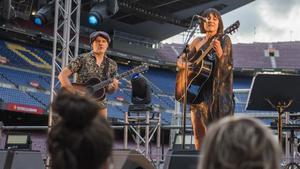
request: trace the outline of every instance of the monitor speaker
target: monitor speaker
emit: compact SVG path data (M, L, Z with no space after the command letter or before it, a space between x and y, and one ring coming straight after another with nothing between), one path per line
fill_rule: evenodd
M194 136L191 131L190 133L186 133L185 136L185 150L195 150L194 140ZM182 150L182 134L179 134L177 133L174 138L173 142L173 146L172 149L175 150Z
M43 169L45 168L41 153L42 152L36 151L17 151L11 150L13 151L8 152L8 150L0 150L0 169Z
M169 150L169 151L165 160L164 166L163 169L193 169L197 168L199 157L199 151L193 150Z
M154 169L153 165L150 162L147 158L140 153L134 150L121 149L119 150L113 150L113 160L114 168L117 169Z

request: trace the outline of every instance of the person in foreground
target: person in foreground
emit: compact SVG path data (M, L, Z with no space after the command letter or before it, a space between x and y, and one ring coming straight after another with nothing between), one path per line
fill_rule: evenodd
M266 127L257 120L252 118L246 118L226 117L215 123L210 126L204 141L202 154L200 158L200 162L197 169L279 169L281 149L278 143L272 133L271 130Z
M206 133L207 127L208 125L217 120L228 115L233 115L234 111L233 88L233 68L232 49L232 45L230 37L226 35L220 39L216 39L217 35L222 34L224 30L221 15L216 9L210 8L202 12L202 16L208 21L204 21L199 24L200 30L206 36L195 38L189 46L190 55L198 59L204 50L208 48L208 46L212 45L212 49L205 57L205 62L211 62L215 65L212 67L211 74L204 84L198 84L196 79L194 85L202 86L201 90L198 95L200 99L199 103L191 103L190 106L191 119L193 130L196 150L200 150L203 139ZM185 69L184 55L181 55L177 62L178 69ZM205 70L205 68L201 68L201 70ZM190 69L194 71L199 71L197 70Z
M113 132L105 118L97 116L99 108L98 103L84 96L82 96L62 90L58 94L53 102L52 107L53 111L58 114L61 118L53 127L49 133L47 143L51 161L50 165L52 169L108 169L110 165L110 158L112 153L113 139Z
M77 77L76 82L84 84L85 83L92 78L97 78L102 81L115 76L117 72L117 63L111 59L107 57L106 52L111 41L110 36L105 32L101 31L97 31L90 34L90 42L92 49L92 51L88 53L84 53L70 62L67 67L63 68L58 77L59 81L61 82L61 86L65 88L71 92L76 92L75 87L70 83L69 77L75 73L77 73ZM107 107L106 98L98 101L100 107L99 111L99 115L103 117L107 117ZM108 86L107 86L105 91L110 94L117 90L119 81L114 78L112 83Z

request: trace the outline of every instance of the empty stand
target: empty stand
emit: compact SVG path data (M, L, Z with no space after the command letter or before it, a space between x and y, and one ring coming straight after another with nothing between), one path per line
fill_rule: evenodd
M28 84L32 81L36 81L39 82L40 86L45 89L50 89L50 76L41 75L28 72L14 69L13 68L9 69L8 68L0 67L0 71L2 75L10 80L19 85L30 86L30 84ZM2 77L3 80L3 76Z
M177 44L173 43L171 44L161 44L161 46L157 49L157 53L160 59L166 61L175 63L180 53L182 53L183 49L183 44Z
M0 40L0 54L6 57L10 60L9 65L16 66L22 68L27 69L44 72L50 72L51 64L51 55L45 51L41 49L29 47L30 46L21 45Z

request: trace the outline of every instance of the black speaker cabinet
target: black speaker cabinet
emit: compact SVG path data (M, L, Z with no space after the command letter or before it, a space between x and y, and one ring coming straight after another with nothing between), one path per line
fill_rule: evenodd
M199 151L193 150L169 150L169 151L165 160L164 166L163 169L193 169L197 168L199 157Z
M150 162L145 156L138 152L134 150L129 150L121 149L119 150L113 150L113 159L114 169L154 169L153 165Z

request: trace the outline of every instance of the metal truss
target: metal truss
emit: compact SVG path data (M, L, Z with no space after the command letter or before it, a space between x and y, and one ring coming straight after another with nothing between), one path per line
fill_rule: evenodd
M81 0L55 0L55 8L54 25L53 46L52 67L51 82L50 103L52 103L55 93L56 95L55 89L59 87L59 82L56 77L62 69L64 67L67 65L70 59L77 57L78 54L79 42L80 16ZM50 131L53 123L53 113L51 105L49 110L48 125L48 132ZM48 155L46 162L46 169L50 168L50 159Z
M52 103L55 93L55 89L59 87L59 83L56 77L59 73L68 63L70 59L77 57L78 53L79 45L79 40L80 18L81 0L55 0L55 13L54 20L53 51L52 64L51 87L50 100ZM49 116L48 125L51 128L53 120L52 118L53 114L52 113L52 109L50 108Z

